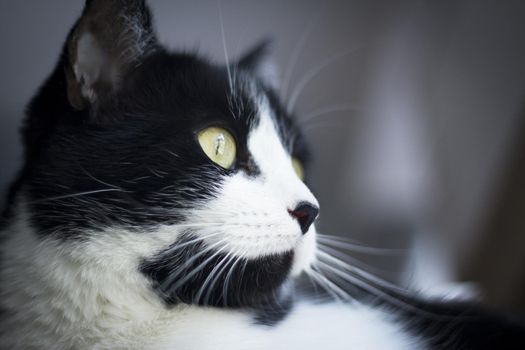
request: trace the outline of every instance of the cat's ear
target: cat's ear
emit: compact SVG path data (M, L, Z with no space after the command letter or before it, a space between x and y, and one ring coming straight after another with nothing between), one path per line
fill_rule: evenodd
M266 39L257 44L241 57L237 64L242 69L249 71L266 85L274 89L279 88L279 71L276 64L270 56L270 51L272 44L272 40Z
M157 49L158 45L151 22L151 14L144 0L86 0L84 11L69 36L66 45L66 55L65 70L67 82L67 94L70 104L75 108L81 110L94 104L105 96L114 92L118 89L124 75L131 69L140 64L145 57Z

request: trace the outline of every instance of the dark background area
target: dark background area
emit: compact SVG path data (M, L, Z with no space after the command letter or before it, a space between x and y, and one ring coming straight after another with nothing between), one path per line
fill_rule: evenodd
M474 281L488 303L525 311L525 3L521 1L285 1L223 0L222 5L226 46L230 57L236 57L258 40L269 37L274 39L274 60L280 71L282 97L291 103L311 142L315 157L314 165L309 171L313 180L312 186L321 203L320 232L346 236L371 246L387 248L409 248L409 253L402 257L353 255L374 267L385 277L432 293L457 281ZM52 1L1 1L0 6L0 31L2 46L0 61L0 190L3 194L21 164L21 150L18 131L26 103L53 68L66 35L82 9L82 0L56 0ZM180 1L150 0L159 36L166 45L174 49L195 49L219 62L224 58L217 1Z

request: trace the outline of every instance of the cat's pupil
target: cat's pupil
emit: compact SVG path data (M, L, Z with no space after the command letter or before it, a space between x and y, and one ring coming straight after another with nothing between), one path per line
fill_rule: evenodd
M225 138L223 134L221 133L219 134L218 134L215 140L215 155L223 155L225 150Z

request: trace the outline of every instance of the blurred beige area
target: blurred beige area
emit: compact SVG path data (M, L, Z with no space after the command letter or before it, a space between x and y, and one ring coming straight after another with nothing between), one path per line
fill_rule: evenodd
M525 3L521 1L456 0L434 1L281 1L229 0L186 1L150 0L161 40L173 49L195 49L219 62L224 61L219 15L222 8L226 46L230 57L235 58L259 39L274 37L274 61L280 69L281 95L296 115L311 143L315 161L309 171L313 189L321 203L320 232L347 236L369 246L385 248L407 248L409 252L400 256L353 253L353 257L369 265L385 278L431 292L457 281L475 281L487 303L525 311L525 23ZM0 189L4 191L20 165L21 149L17 133L26 103L56 62L63 40L82 8L82 0L35 1L0 2L0 34L3 45L0 60Z

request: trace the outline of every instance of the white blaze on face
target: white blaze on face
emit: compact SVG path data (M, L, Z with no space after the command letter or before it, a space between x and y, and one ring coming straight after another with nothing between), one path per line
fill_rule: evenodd
M253 259L294 250L294 262L291 274L297 274L309 267L315 255L315 229L312 225L306 235L302 233L298 221L289 214L288 210L293 210L300 202L307 202L318 207L318 202L310 191L293 170L291 157L283 146L269 108L265 102L259 108L259 122L248 136L248 149L261 174L251 177L242 171L227 179L217 197L193 215L196 221L203 224L199 231L200 236L208 236L205 240L210 245L214 245L224 253Z

